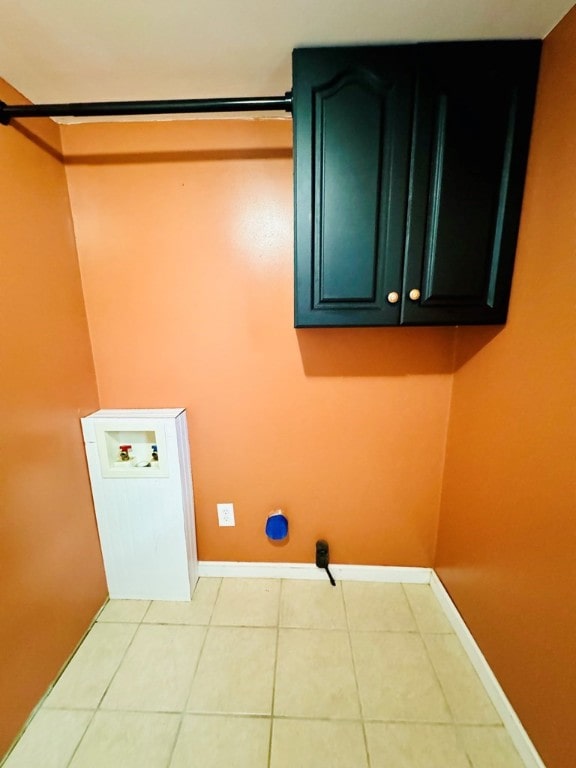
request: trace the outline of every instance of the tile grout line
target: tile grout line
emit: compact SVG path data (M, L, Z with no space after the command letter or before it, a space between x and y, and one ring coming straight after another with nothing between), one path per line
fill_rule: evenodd
M185 714L214 717L220 717L262 719L270 719L270 714L252 712L234 711L226 712L205 710L207 711L189 712L187 710ZM305 721L316 720L326 722L341 722L358 723L364 718L358 717L301 716L293 714L285 715L278 714L274 717L279 720L292 720ZM415 725L428 725L452 727L453 724L445 721L437 720L415 721L411 719L393 718L382 719L375 717L367 717L363 720L369 723L385 723ZM112 709L100 710L106 714L122 714L128 712L139 714L162 714L175 715L180 714L182 710ZM472 722L463 722L456 725L458 727L483 729L487 731L495 729L504 729L502 724L480 724ZM95 711L85 707L72 709L61 707L54 707L44 712L92 712Z
M219 597L222 584L222 579L220 579L210 614L208 618L208 622L205 626L205 633L198 655L190 683L188 694L184 702L183 708L180 712L180 718L168 759L166 764L166 768L170 768L175 752L182 728L183 722L188 712L187 705L190 699L195 678L208 636L215 607ZM171 625L175 627L180 625Z
M449 714L451 718L451 723L455 728L456 724L455 716L445 691L428 649L427 645L424 638L424 634L419 628L418 633L420 637L428 662L441 692ZM410 611L418 628L419 626L418 622L406 591L403 584L402 586L403 592L408 603Z
M143 622L143 618L138 622L107 622L110 623L137 623L137 627L132 636L117 666L97 704L96 710L99 710L103 701L111 686L121 666L127 655L129 650L132 646L135 638Z
M457 721L452 707L447 696L444 685L435 665L424 636L433 633L422 633L422 638L431 666L438 681L443 695L445 699L450 713L452 717L456 740L465 755L470 767L474 768L474 763L464 740L462 730L466 727L479 728L477 727L492 728L502 728L503 724L501 720L497 723L489 723L463 722ZM453 633L442 633L438 636L455 636L460 648L462 645L458 637ZM485 687L480 679L479 680L482 690L486 691Z
M371 760L368 742L365 718L364 717L364 710L361 697L357 672L352 643L352 638L349 618L344 591L343 582L339 582L341 596L346 623L348 642L352 663L355 684L359 707L361 724L365 751L367 768L371 768Z
M153 603L157 601L151 600L150 600L147 608L145 611L141 621L140 624L149 623L145 621L145 620L152 607Z
M85 730L84 731L66 765L67 768L71 765L89 729L94 721L96 713L100 710L100 705L114 679L132 644L140 626L141 626L144 616L150 607L151 601L149 601L149 605L139 622L98 622L98 618L102 613L104 609L110 602L110 597L99 612L89 632L98 624L109 624L136 623L137 627L119 662L96 706L92 711L92 715ZM86 636L82 642L86 639L87 635Z
M70 766L79 748L85 737L87 732L95 718L95 715L98 710L91 710L91 716L80 738L69 759L66 764L66 768Z
M210 711L198 712L184 712L185 715L215 718L229 718L242 720L247 719L270 720L270 714L257 713ZM305 722L316 721L330 723L362 723L363 717L340 717L336 718L325 716L317 716L313 717L290 714L291 715L276 715L275 719L279 720L300 721ZM453 727L452 723L434 720L426 721L416 721L409 719L391 718L381 719L374 717L366 717L363 721L373 724L418 725L446 727ZM134 709L129 710L117 709L102 710L107 714L120 714L129 713L143 715L155 714L166 715L180 715L183 710L156 710ZM467 722L456 725L455 727L482 729L486 730L503 729L502 725L481 724ZM85 708L79 709L52 708L49 712L90 712L94 711Z
M456 721L454 712L450 703L439 675L434 664L424 637L425 633L422 631L404 584L402 584L402 589L417 627L418 627L419 633L425 652L427 658L445 702L452 721L451 725L454 730L457 743L462 750L466 760L470 768L474 768L472 761L465 746L462 742ZM435 596L433 596L435 601L437 602Z
M276 640L275 647L274 664L272 682L272 693L270 717L269 739L267 765L267 768L271 768L272 752L272 744L275 714L276 677L277 673L278 657L279 644L280 622L284 579L280 579L277 614L276 621Z

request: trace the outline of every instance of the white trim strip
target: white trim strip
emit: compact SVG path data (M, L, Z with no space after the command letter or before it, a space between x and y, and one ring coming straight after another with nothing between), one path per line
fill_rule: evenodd
M203 577L271 578L318 580L327 579L326 573L313 564L303 563L234 562L226 561L200 561L198 565L198 576ZM432 572L430 568L383 566L341 565L335 564L330 566L330 570L335 579L351 581L372 581L381 582L429 584Z
M436 573L432 571L430 583L433 592L447 617L483 684L509 735L527 768L546 768L538 753L476 642L445 588Z

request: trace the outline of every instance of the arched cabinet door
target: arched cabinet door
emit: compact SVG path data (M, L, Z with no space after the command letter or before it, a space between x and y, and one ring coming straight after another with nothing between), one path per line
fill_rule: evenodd
M414 79L413 69L403 47L364 49L297 49L294 53L294 105L296 216L296 326L347 325L395 325L400 319L399 293L401 288Z

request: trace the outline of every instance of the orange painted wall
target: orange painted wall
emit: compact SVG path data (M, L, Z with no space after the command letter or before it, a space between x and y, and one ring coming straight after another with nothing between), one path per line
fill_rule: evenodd
M59 128L49 120L26 126L0 128L0 216L2 241L0 255L0 305L3 311L0 326L0 458L0 725L0 756L4 753L29 714L81 638L106 594L78 417L99 407L64 170L58 155L60 147ZM22 103L23 97L0 80L0 98L11 103Z
M293 181L291 120L267 119L65 126L63 138L82 277L102 408L186 406L188 412L200 558L204 560L279 561L313 562L316 538L328 537L333 562L431 565L435 542L453 363L452 329L413 329L293 330ZM270 544L263 533L266 516L276 506L285 509L291 525L289 541L282 546ZM237 527L218 529L216 502L235 503Z
M572 768L576 763L576 666L574 662L576 627L576 499L574 482L576 475L574 290L576 281L576 8L567 16L545 41L516 269L508 325L490 341L482 329L460 329L457 342L457 371L455 376L436 565L438 571L549 768Z

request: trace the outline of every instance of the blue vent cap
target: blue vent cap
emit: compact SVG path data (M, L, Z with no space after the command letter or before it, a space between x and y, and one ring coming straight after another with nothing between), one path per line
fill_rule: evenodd
M272 540L281 540L287 537L288 533L288 521L282 512L274 512L267 518L265 530L267 537Z

